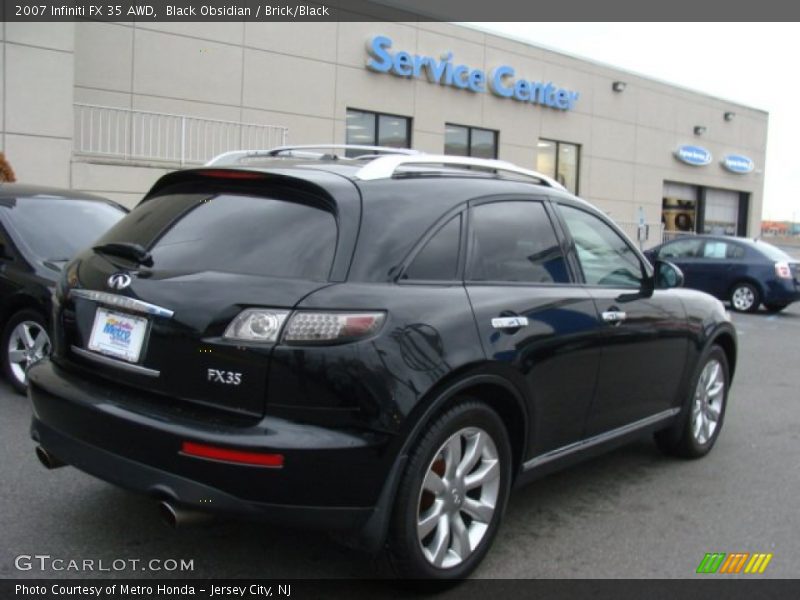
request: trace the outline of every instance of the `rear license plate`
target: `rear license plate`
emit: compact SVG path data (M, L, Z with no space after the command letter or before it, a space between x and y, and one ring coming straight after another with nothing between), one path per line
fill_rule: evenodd
M98 307L87 349L132 362L138 362L147 331L148 319L134 316L103 308Z

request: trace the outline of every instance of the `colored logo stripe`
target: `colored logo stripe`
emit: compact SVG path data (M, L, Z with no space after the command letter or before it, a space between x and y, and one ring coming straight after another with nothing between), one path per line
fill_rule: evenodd
M772 554L757 553L752 555L752 558L745 569L744 573L763 573L774 555Z
M744 566L746 561L749 556L749 553L730 553L719 571L721 573L739 573Z
M728 554L724 553L706 553L696 571L698 574L712 574L716 573L725 574L740 574L744 568L744 573L749 574L760 574L765 572L767 566L773 557L773 553L732 553Z
M706 553L705 556L698 567L696 572L705 574L716 573L726 555L725 553Z

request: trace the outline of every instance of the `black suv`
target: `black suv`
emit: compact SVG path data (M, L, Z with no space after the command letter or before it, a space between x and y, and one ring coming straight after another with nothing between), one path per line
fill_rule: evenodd
M546 177L503 162L346 147L343 156L293 149L228 154L203 168L166 174L128 216L68 265L56 293L54 355L29 370L37 455L50 468L66 463L108 481L159 499L168 518L178 522L205 510L342 530L340 537L371 551L386 547L398 575L450 579L467 576L487 552L501 520L511 488L576 460L651 432L664 451L692 458L708 453L720 432L736 357L736 332L720 302L701 292L679 289L681 272L667 263L651 265L608 218Z

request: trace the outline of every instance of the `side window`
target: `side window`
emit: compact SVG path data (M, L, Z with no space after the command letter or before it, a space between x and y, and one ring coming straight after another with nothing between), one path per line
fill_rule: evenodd
M422 280L432 280L447 281L455 279L457 274L461 227L461 215L457 215L440 228L418 253L404 274L403 279Z
M560 209L575 243L578 256L586 282L590 284L624 287L641 287L643 275L641 262L630 245L605 222L593 214L561 204Z
M728 249L726 253L726 258L733 259L742 259L745 255L745 251L744 247L737 244L728 244Z
M703 257L706 258L725 259L728 251L728 243L721 241L714 241L710 240L705 242Z
M563 283L569 281L566 263L551 222L542 203L537 201L507 201L484 204L472 209L470 222L471 238L471 249L467 277L473 281L493 281L543 283Z
M702 244L701 240L685 238L670 243L662 247L659 253L659 258L692 258L699 257Z

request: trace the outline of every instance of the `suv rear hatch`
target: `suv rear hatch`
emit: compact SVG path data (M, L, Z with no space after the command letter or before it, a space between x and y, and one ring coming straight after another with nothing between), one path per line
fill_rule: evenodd
M167 186L157 184L149 196L95 244L76 258L66 269L67 290L62 288L57 320L55 363L80 368L107 380L110 385L129 386L183 400L252 415L263 415L270 358L274 342L245 343L223 337L234 318L249 306L289 310L310 293L327 285L337 243L336 204L320 189L299 180L246 171L197 170L165 177L178 182Z

